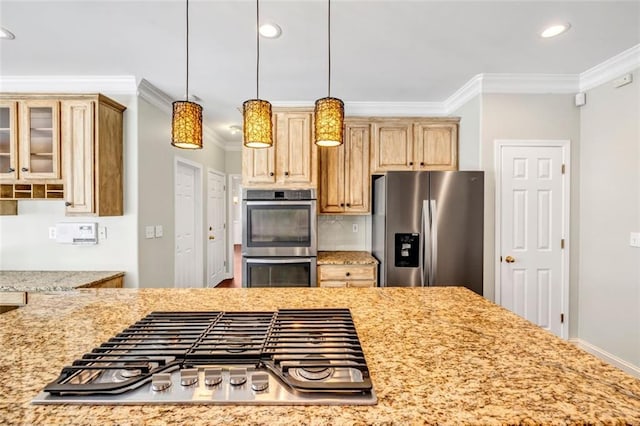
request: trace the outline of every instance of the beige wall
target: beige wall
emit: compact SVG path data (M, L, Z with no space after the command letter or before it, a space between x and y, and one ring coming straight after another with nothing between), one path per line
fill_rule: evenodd
M225 164L225 172L228 174L242 174L242 153L239 149L238 151L226 151Z
M578 336L583 340L640 367L640 249L629 246L629 232L640 232L640 70L635 70L633 78L633 83L616 89L610 81L587 92L587 104L581 108L581 146L580 166L583 171L580 183L580 202L579 325Z
M208 168L225 173L225 152L205 137L203 150L181 150L170 145L170 115L139 97L138 132L139 158L138 170L139 178L139 200L138 233L140 287L174 287L174 178L176 157L184 159L200 164L203 172L202 189L202 217L206 222L206 174ZM151 225L163 225L163 238L145 239L145 227ZM202 254L206 257L206 241L202 240ZM206 258L203 258L203 277L206 277Z
M579 109L574 104L573 95L516 95L488 94L482 96L482 144L481 163L485 172L485 239L484 296L494 301L496 259L495 254L495 166L494 161L496 139L567 139L571 141L571 218L570 239L572 243L570 267L571 280L570 285L569 318L570 336L575 336L577 327L577 286L578 232L579 228L578 217L579 186L580 172L579 162L580 144Z
M460 117L459 132L459 156L458 161L460 170L482 170L480 154L481 150L482 102L482 96L478 95L466 103L450 115Z

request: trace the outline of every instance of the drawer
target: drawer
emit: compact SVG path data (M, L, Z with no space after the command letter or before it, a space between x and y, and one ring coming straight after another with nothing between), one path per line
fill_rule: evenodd
M367 280L376 281L376 265L320 265L318 271L319 281L354 280Z
M366 288L373 287L377 286L375 281L361 280L359 281L348 281L347 283L347 287L354 288Z
M320 281L318 284L319 287L342 288L347 287L347 283L344 281Z

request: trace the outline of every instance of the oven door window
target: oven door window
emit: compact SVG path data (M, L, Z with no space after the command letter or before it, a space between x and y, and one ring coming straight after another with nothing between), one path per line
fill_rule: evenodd
M298 261L292 260L285 263L277 260L271 262L264 259L254 260L247 260L246 269L246 282L248 287L306 287L311 286L312 276L312 265L310 261L306 260L302 260Z
M311 243L311 207L307 205L272 205L268 206L262 205L248 206L247 245L251 247L309 247Z

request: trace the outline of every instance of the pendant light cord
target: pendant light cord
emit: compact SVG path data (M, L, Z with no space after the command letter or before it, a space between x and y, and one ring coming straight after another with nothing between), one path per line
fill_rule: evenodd
M185 100L189 102L189 0L186 0L186 87Z
M328 0L328 29L327 33L328 41L328 97L330 97L331 89L331 0Z
M256 47L257 45L256 52L256 99L259 99L259 71L260 49L260 44L259 21L259 0L256 0Z

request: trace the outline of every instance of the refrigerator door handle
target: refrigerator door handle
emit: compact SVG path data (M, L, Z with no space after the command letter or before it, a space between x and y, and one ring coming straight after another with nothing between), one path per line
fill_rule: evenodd
M435 285L435 279L437 272L437 238L438 222L437 207L436 200L430 200L431 225L430 236L430 259L429 284L431 286Z
M420 270L421 280L421 286L424 287L425 283L429 286L429 278L431 265L430 258L430 250L427 250L427 244L430 248L431 234L429 215L429 200L423 200L423 203L421 211L421 225L420 244L421 248L420 259L421 266Z

